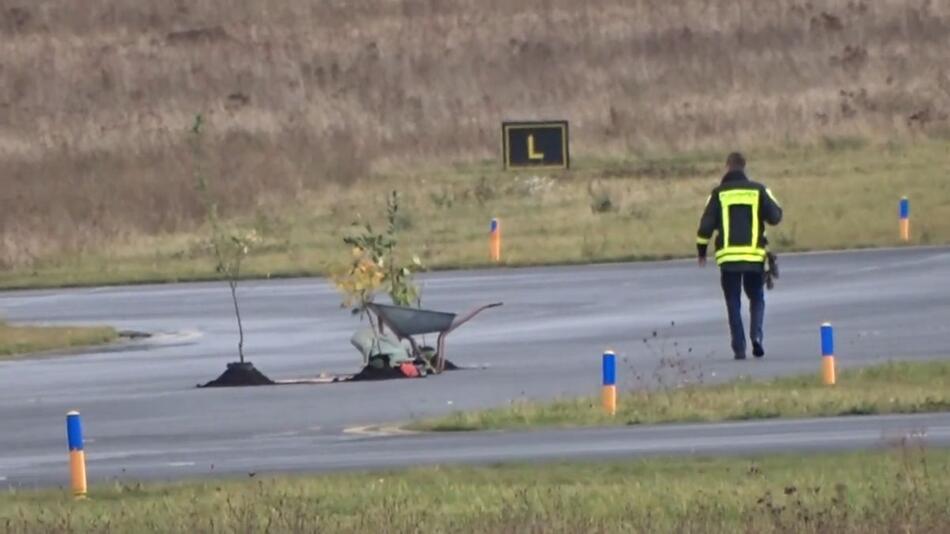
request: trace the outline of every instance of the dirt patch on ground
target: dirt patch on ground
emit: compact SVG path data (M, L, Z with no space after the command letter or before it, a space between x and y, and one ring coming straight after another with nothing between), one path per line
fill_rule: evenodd
M234 362L228 364L227 370L214 380L196 386L200 388L213 387L232 387L270 385L312 384L339 383L358 381L377 381L394 379L421 378L431 373L422 374L418 377L408 377L397 368L386 366L379 368L367 366L352 376L329 376L316 379L297 379L273 381L254 367L250 362ZM455 364L449 360L445 360L445 371L455 371L465 369Z
M242 363L238 362L234 362L228 364L225 372L221 374L218 378L198 387L202 388L207 387L232 387L249 386L272 385L276 383L255 368L253 364L249 362Z
M144 332L131 330L123 330L116 333L121 338L132 340L148 339L152 337L151 333Z
M343 382L358 381L369 381L410 378L419 378L427 376L430 373L422 374L418 377L409 377L404 374L397 368L386 366L379 368L371 366L366 366L358 373L346 380L342 380ZM450 372L463 369L449 360L446 360L444 370ZM422 368L422 364L418 364L417 368Z
M375 368L371 366L366 366L361 371L349 378L346 382L355 381L372 381L394 379L409 378L402 373L398 368L387 367L381 368Z

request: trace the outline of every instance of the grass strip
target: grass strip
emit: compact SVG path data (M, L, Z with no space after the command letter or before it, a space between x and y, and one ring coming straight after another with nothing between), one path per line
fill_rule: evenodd
M618 401L618 413L612 417L603 412L599 396L568 399L546 403L517 401L506 407L482 411L458 412L444 417L413 423L411 429L432 431L459 431L551 427L621 425L682 422L703 422L776 418L935 412L950 410L950 360L923 362L894 362L842 371L834 387L823 386L817 374L778 378L762 381L743 378L720 385L695 385L622 392Z
M242 272L260 278L329 274L349 262L351 249L341 241L355 222L384 226L386 198L392 190L400 191L399 239L407 254L417 254L432 270L489 266L487 228L492 216L502 219L503 237L502 265L523 266L662 259L695 255L695 232L705 199L721 177L724 153L696 151L662 155L579 159L570 172L519 173L499 171L497 162L384 172L351 187L329 188L238 216L233 213L227 221L256 231L263 241L247 259ZM750 175L770 186L787 213L781 226L768 230L773 248L779 252L863 248L904 245L898 234L897 207L900 196L909 195L913 205L912 245L947 245L950 227L950 181L946 180L947 143L923 141L909 145L862 143L842 147L808 146L749 149ZM100 241L79 253L65 247L0 272L0 288L71 286L220 279L209 253L207 228L183 223L181 231Z
M0 361L21 358L27 355L48 351L75 348L105 344L116 340L118 336L116 331L110 327L37 326L10 325L4 322L0 322Z
M0 502L0 529L7 533L126 532L148 533L221 532L466 532L492 533L539 532L831 532L838 533L947 532L950 526L950 452L908 445L885 451L805 456L787 455L751 459L664 458L619 462L443 468L319 476L217 480L169 484L114 484L92 488L89 500L73 501L67 491L9 491Z

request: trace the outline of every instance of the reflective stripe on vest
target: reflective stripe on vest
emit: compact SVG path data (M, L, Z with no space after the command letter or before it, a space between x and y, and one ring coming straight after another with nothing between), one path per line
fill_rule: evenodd
M734 190L721 191L719 195L723 236L723 245L717 252L716 256L718 264L734 262L764 262L767 252L759 246L760 225L759 212L760 192L756 189L732 189ZM732 245L730 233L730 208L736 206L748 206L751 214L751 244Z

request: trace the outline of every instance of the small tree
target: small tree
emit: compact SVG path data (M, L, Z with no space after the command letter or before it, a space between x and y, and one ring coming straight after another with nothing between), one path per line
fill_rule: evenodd
M397 234L397 219L399 211L399 199L397 191L393 191L387 201L387 230L383 233L377 233L369 223L359 228L357 233L344 237L343 242L350 248L351 258L346 267L332 278L336 286L344 296L342 306L350 308L354 314L366 316L372 324L372 317L366 313L367 305L374 301L378 293L383 291L388 293L394 304L404 306L420 305L421 292L414 280L415 273L424 268L418 256L413 256L409 262L400 262Z
M218 204L210 188L208 175L204 165L205 160L202 141L204 121L202 115L198 114L195 119L192 129L193 143L196 158L196 179L197 187L206 210L206 216L211 231L210 246L216 261L216 271L225 277L230 289L239 332L238 352L241 364L245 362L243 350L244 344L244 333L237 292L243 260L247 257L251 250L260 240L255 230L246 230L228 226L221 222L218 211Z

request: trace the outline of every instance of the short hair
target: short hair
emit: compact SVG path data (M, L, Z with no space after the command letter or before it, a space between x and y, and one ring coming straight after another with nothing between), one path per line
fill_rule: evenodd
M745 169L746 161L743 155L739 152L733 152L728 155L726 163L729 168L734 169L740 170Z

